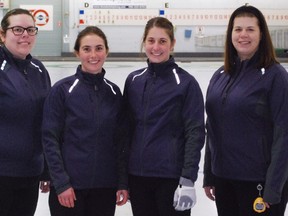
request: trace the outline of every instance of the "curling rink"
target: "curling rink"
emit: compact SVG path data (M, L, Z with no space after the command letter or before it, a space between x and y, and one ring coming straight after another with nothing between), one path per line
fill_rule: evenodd
M205 97L208 84L212 74L224 63L220 62L213 62L215 61L207 62L208 61L202 62L197 61L195 62L177 62L179 66L186 70L194 76L198 82L202 90L204 98ZM142 62L111 61L107 61L104 65L106 72L105 77L118 85L123 92L125 80L128 74L133 71L142 67L146 67L146 63L144 58ZM216 210L215 203L207 198L202 187L203 177L203 160L204 156L202 153L201 160L199 166L198 180L195 183L197 199L197 203L196 204L191 211L191 216L216 216L217 214ZM75 61L43 61L44 64L49 72L51 79L53 85L57 80L73 74L76 72L76 68L79 62ZM48 193L44 194L40 193L39 196L39 200L35 216L50 216L48 204ZM115 216L132 216L131 207L129 202L123 206L116 208ZM288 72L288 63L281 63L286 69ZM288 211L287 209L285 216L288 216Z

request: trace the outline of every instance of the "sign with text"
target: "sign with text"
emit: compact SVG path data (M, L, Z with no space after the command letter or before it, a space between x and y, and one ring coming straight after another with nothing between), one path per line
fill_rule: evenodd
M230 16L234 9L160 9L162 10L156 9L97 9L85 8L79 10L79 25L145 25L147 21L153 17L160 16L168 18L174 25L195 26L202 26L206 25L213 26L227 26ZM284 10L262 10L263 13L269 26L287 26L288 20L288 9Z
M102 9L142 9L146 8L146 0L87 0L83 2L83 5L85 8Z

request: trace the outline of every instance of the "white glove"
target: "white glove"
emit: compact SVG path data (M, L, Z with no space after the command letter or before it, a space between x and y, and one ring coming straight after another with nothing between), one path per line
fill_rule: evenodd
M179 185L175 191L174 196L173 205L177 211L182 211L190 209L196 204L196 192L194 187L194 183L190 180L186 178L182 177L180 177Z

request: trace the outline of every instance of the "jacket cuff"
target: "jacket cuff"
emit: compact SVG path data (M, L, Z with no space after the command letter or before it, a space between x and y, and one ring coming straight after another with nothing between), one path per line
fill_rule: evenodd
M182 177L180 177L179 184L183 186L192 187L194 186L194 183L189 179Z
M281 194L280 192L276 192L271 188L266 186L264 189L264 193L263 198L264 202L266 202L270 204L276 204L280 203L281 199Z
M70 188L73 186L69 183L63 185L59 187L56 187L55 185L55 190L57 194L58 195Z
M215 178L216 178L214 174L210 173L204 173L203 183L203 187L210 186L215 186Z

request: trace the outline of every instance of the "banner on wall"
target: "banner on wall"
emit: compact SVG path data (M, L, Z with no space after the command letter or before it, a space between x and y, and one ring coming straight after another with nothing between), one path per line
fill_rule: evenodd
M146 4L146 0L84 0L82 4L84 4L81 6L85 8L102 9L144 9L147 7Z
M131 10L123 9L93 9L85 8L79 10L79 25L145 25L148 20L153 17L158 16L162 16L168 18L175 25L189 26L193 25L198 26L227 26L230 16L234 9L160 9L135 9ZM288 20L288 10L283 10L262 10L267 22L269 26L287 26Z
M42 31L42 30L47 31L52 31L53 29L53 6L51 5L20 5L20 7L28 10L31 12L35 19L36 26Z

